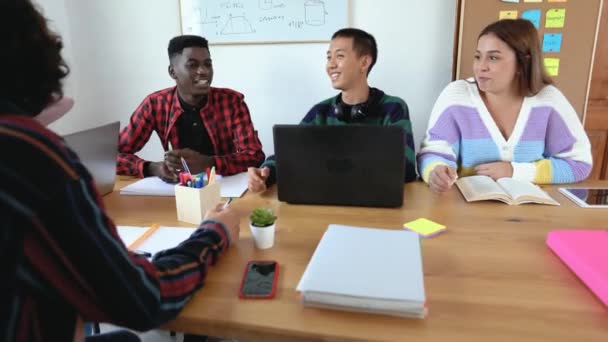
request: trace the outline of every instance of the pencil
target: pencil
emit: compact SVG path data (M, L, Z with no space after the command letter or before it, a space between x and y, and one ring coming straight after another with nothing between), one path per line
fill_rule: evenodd
M129 251L130 250L135 250L148 238L161 226L157 224L153 224L139 237L128 246Z

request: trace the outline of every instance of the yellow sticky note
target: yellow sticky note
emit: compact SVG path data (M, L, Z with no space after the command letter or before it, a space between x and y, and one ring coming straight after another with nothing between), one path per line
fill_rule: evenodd
M566 9L549 9L546 14L546 18L545 27L548 28L563 28L564 26L566 13Z
M544 64L546 69L549 76L558 76L559 72L559 68L560 60L559 58L544 58Z
M432 221L425 218L420 218L406 223L402 226L406 229L416 232L423 237L427 238L441 233L446 230L446 226L437 223Z
M506 19L517 19L518 15L518 11L514 10L506 10L504 11L500 11L499 14L499 20Z

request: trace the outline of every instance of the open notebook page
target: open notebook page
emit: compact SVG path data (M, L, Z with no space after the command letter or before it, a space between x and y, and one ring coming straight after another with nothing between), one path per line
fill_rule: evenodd
M190 237L191 235L197 228L177 227L173 227L161 226L149 237L138 246L137 250L150 253L153 255L159 251L175 247L180 243ZM126 226L117 226L117 230L120 237L127 247L140 236L145 233L148 227Z

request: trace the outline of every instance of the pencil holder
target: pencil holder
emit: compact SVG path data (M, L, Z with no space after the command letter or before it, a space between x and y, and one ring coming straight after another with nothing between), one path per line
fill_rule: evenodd
M221 201L220 190L220 185L219 181L201 188L195 188L184 186L177 184L175 187L175 193L177 213L177 220L199 225L200 224L208 210L215 207Z

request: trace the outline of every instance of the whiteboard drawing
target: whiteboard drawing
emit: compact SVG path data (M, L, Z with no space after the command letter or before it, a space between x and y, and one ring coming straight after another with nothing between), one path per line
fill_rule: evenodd
M269 10L273 8L273 0L259 0L259 8L263 10Z
M221 32L222 35L239 34L245 34L254 33L255 31L251 25L249 21L244 15L240 16L234 16L230 13L228 19Z
M348 26L349 0L198 0L179 0L180 6L181 28L182 33L200 35L208 39L210 44L227 44L285 42L321 42L328 41L333 33L339 29Z
M307 25L314 26L320 26L325 24L325 18L326 14L325 7L325 2L318 0L310 0L305 2L304 6L305 8L305 21Z

